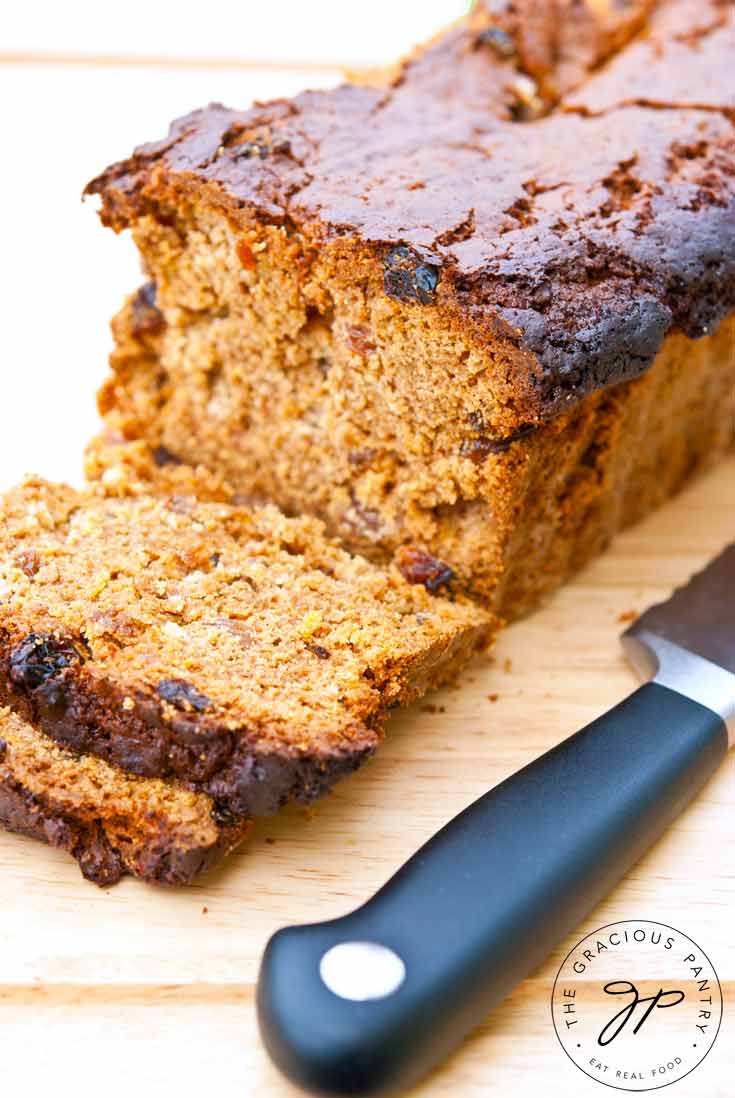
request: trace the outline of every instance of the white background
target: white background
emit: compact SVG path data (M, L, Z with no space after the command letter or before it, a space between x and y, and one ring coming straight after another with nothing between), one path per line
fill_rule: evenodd
M0 399L0 490L17 481L26 471L79 482L83 444L98 428L94 394L105 374L110 341L107 323L124 298L139 283L138 262L131 243L100 227L92 204L79 201L84 184L110 162L127 155L136 144L162 136L172 118L213 100L240 107L256 99L293 94L307 86L329 86L341 80L341 65L387 63L449 22L467 7L466 0L375 0L371 3L287 0L232 3L215 0L188 5L127 0L122 6L66 0L56 3L5 3L0 18L0 206L2 212L0 310L3 361Z
M43 3L18 1L11 7L8 3L0 31L0 51L98 55L105 54L172 57L225 58L322 62L386 62L410 48L468 9L468 0L252 0L201 0L183 3L130 0L115 5L85 0L63 0Z

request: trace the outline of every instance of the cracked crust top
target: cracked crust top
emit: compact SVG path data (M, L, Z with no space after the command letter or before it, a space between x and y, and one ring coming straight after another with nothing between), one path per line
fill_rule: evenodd
M735 91L730 72L735 51L735 6L731 0L661 0L657 3L558 0L550 5L486 3L407 62L389 87L346 86L235 111L216 104L174 122L166 140L139 148L132 158L108 169L86 189L103 196L103 219L119 229L154 209L159 217L182 199L218 206L233 223L257 220L281 224L319 249L367 256L382 271L382 292L420 309L441 308L489 346L499 338L512 352L504 432L560 411L593 389L637 376L649 366L669 329L701 337L735 307Z

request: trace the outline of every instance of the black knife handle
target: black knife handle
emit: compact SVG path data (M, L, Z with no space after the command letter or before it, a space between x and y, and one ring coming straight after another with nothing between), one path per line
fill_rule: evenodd
M661 685L648 683L606 714L497 786L457 816L412 857L374 897L350 915L326 923L282 929L271 938L262 961L256 1002L262 1037L273 1060L292 1081L315 1093L333 1096L400 1095L437 1063L570 932L665 830L713 773L728 749L724 721L711 710ZM405 965L405 977L398 989L384 997L355 1002L329 990L320 976L321 957L332 947L344 942L375 942L395 952ZM350 974L357 995L365 979Z

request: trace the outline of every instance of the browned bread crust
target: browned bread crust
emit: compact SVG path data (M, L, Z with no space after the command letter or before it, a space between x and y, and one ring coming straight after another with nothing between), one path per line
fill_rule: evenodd
M99 759L77 755L61 747L5 708L0 713L0 823L8 830L35 837L74 856L85 878L103 887L116 883L126 873L152 883L172 885L186 884L218 862L246 836L250 826L248 820L217 821L212 799L159 781L126 776Z
M166 140L143 146L129 159L111 167L87 188L103 198L103 219L117 229L152 219L183 232L193 204L217 213L242 239L241 254L256 267L263 227L283 229L292 242L302 281L312 273L334 297L333 329L351 321L337 291L389 296L414 313L424 311L426 326L464 336L465 345L485 353L489 378L485 420L495 436L507 437L529 423L559 412L595 389L640 375L651 364L667 332L675 328L694 338L706 334L735 306L735 179L733 175L735 96L730 70L735 49L735 8L729 0L662 0L656 5L633 5L638 13L622 42L653 6L643 34L624 45L612 35L617 51L597 69L609 49L583 50L585 70L577 88L555 105L528 87L521 69L529 52L558 59L525 63L554 81L564 40L574 42L578 4L536 5L535 30L505 52L488 33L502 29L496 15L480 10L409 62L389 89L346 86L236 112L214 104L174 122ZM515 24L530 32L529 13Z
M422 585L407 583L396 570L383 571L328 542L316 520L286 519L273 508L254 510L179 495L158 500L140 493L112 498L30 480L0 499L0 698L47 735L78 752L96 755L126 772L147 777L175 778L214 798L219 819L275 812L289 797L312 800L374 752L389 708L417 697L456 672L487 639L493 621L478 609L433 596ZM451 587L451 572L419 577L436 590Z

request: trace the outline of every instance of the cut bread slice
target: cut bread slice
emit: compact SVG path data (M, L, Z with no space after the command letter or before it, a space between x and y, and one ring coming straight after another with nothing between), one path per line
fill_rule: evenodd
M125 873L159 884L185 884L223 858L245 837L251 824L245 819L218 821L212 799L158 780L128 777L98 758L79 756L60 746L5 708L0 711L0 822L6 829L40 839L71 854L78 862L84 877L103 887L116 883Z
M451 590L452 573L427 554L413 554L411 584L394 568L384 571L327 540L317 519L288 519L272 507L253 509L183 495L112 497L31 479L0 500L0 699L56 741L139 776L177 779L215 798L219 811L244 816L269 814L293 796L308 802L375 751L387 711L451 677L490 636L494 620L478 609L429 593Z

